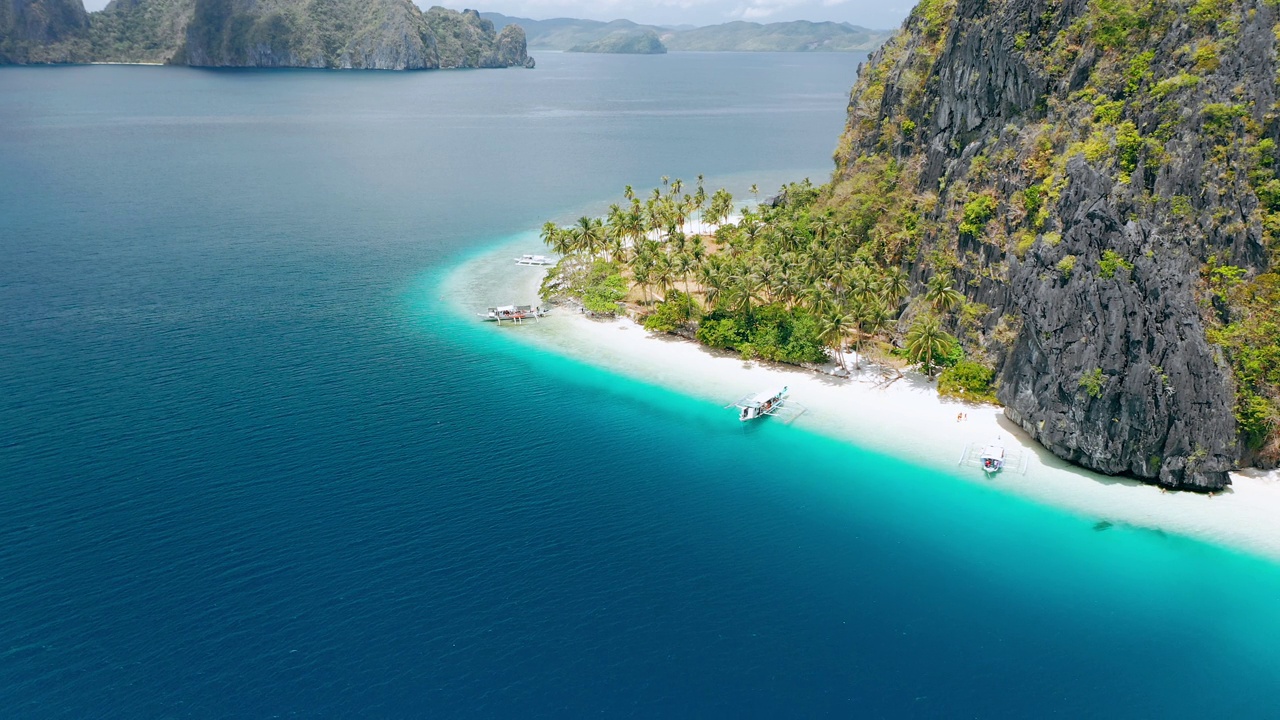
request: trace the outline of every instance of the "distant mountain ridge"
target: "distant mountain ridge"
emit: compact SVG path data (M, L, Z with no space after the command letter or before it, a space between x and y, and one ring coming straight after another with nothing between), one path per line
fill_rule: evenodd
M100 12L86 13L81 0L0 0L0 64L111 62L175 64L208 67L286 67L401 70L451 68L531 67L524 32L517 24L504 24L501 32L474 10L458 12L436 6L424 12L409 0L113 0Z
M598 40L569 48L568 52L619 54L663 54L667 52L666 47L655 32L648 30L629 31L624 30L613 32Z
M601 21L567 18L536 20L508 16L498 13L481 13L498 28L517 23L525 29L530 47L550 50L573 51L592 46L644 46L640 39L650 34L655 35L665 50L682 51L856 52L872 52L893 34L891 30L873 30L845 23L799 21L764 24L739 21L703 27L670 27L639 24L628 20Z

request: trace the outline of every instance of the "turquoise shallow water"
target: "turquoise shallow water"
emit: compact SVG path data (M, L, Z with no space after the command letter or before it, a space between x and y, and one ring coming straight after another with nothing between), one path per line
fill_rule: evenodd
M440 285L460 260L550 217L595 208L619 187L699 172L741 183L822 171L836 135L853 69L844 57L670 55L659 59L547 56L533 73L207 73L171 68L5 69L0 83L0 428L0 703L13 717L438 716L983 716L1270 717L1280 682L1280 572L1274 565L1180 538L1091 522L786 427L765 426L747 435L718 408L532 349L456 313Z

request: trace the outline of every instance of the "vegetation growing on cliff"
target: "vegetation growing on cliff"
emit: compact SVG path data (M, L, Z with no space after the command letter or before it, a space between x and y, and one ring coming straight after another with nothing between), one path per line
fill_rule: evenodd
M523 32L517 25L496 33L492 24L474 11L458 12L437 7L423 12L409 0L115 0L100 12L85 14L81 0L13 0L0 4L0 63L87 62L165 63L218 66L408 69L467 67L504 67L529 65Z
M945 316L943 324L973 356L989 358L1012 415L1057 454L1105 472L1125 472L1173 486L1207 488L1227 482L1223 471L1238 461L1280 462L1280 334L1275 325L1274 264L1280 257L1280 180L1275 173L1280 126L1276 89L1279 5L1275 2L1214 0L982 3L975 0L924 0L861 73L851 95L848 122L836 153L836 174L814 204L853 229L855 253L871 264L905 269L917 293L931 278L950 277L973 309ZM1059 399L1079 394L1090 400L1076 413ZM1162 366L1159 381L1152 381L1146 367Z

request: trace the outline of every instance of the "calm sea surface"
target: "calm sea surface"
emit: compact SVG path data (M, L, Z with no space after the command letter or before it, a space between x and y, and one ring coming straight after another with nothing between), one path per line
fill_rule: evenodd
M449 311L439 283L461 258L552 217L564 219L666 175L746 184L825 175L856 69L852 56L674 54L654 58L548 55L537 70L423 73L207 72L169 68L0 69L0 713L12 718L293 717L1275 717L1280 697L1280 568L1159 532L1103 526L777 425L747 434L722 410L522 347Z

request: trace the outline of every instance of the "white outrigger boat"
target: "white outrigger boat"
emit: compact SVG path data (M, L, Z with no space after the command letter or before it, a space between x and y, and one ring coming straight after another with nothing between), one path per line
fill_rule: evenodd
M555 264L554 259L543 255L529 254L525 254L515 260L517 265L534 266L547 266Z
M507 320L518 323L528 319L537 320L548 312L541 307L508 305L488 308L487 312L477 314L486 321L497 321L500 325L502 321Z
M980 456L980 460L982 468L987 475L991 476L997 473L1004 467L1005 461L1005 452L1004 448L996 445L990 445L983 450Z
M786 400L790 389L785 386L779 389L763 391L755 394L746 396L731 405L725 407L735 407L739 409L739 421L744 422L768 416L778 416L788 423L798 417L805 412L805 408L796 403Z

